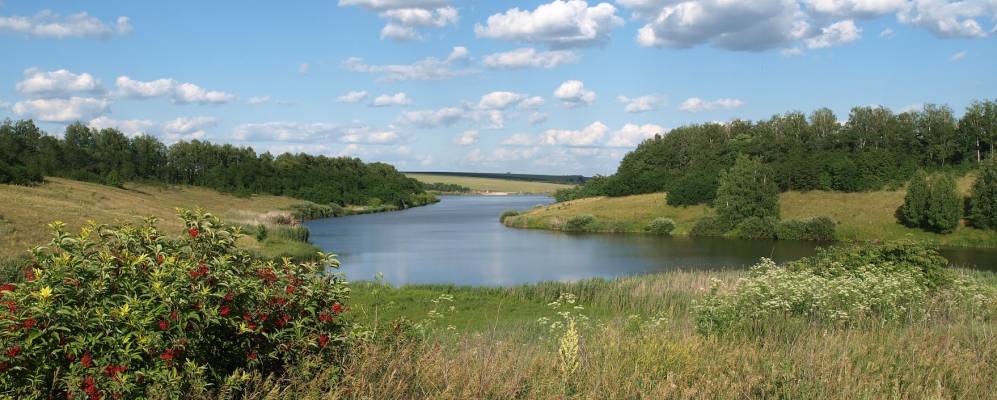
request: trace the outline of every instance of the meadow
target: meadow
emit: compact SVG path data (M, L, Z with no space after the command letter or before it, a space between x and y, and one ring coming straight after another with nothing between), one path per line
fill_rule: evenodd
M786 192L779 195L781 219L805 219L822 216L828 216L837 223L836 232L839 241L865 241L909 239L947 246L978 247L997 247L997 236L984 230L971 228L961 224L952 234L939 234L906 227L898 223L894 213L903 202L906 191L902 188L897 190L885 190L868 192L848 193L830 191ZM577 215L593 215L597 221L593 226L593 231L617 232L644 232L648 223L658 217L671 218L675 223L674 235L687 235L697 220L712 211L706 205L680 206L670 206L665 203L666 192L617 197L596 197L579 199L536 208L517 216L505 219L506 226L521 228L560 230L568 220ZM958 179L958 188L963 195L967 195L974 178L970 175Z
M240 197L205 188L179 185L153 185L130 183L121 188L60 178L47 177L44 183L34 186L0 185L0 204L5 205L0 211L0 259L26 255L25 250L49 242L51 233L46 225L54 221L63 221L70 230L76 230L90 220L111 224L127 222L136 223L148 216L156 217L164 231L173 234L181 231L182 225L175 212L176 207L192 208L201 207L234 224L253 227L276 215L290 215L289 208L310 202L281 196L259 195ZM240 244L265 256L313 254L318 249L310 244L276 237L259 242L251 235L246 235Z
M559 190L573 187L573 185L545 182L488 178L464 176L453 176L426 174L406 173L405 175L425 183L437 183L454 184L464 186L478 192L500 192L520 194L551 194Z

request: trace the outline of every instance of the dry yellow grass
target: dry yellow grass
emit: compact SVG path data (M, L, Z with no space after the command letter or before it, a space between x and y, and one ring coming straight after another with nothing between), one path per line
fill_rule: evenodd
M102 185L57 178L46 178L45 184L29 187L0 184L0 258L21 255L28 248L47 243L51 236L46 224L56 220L65 222L69 228L76 229L89 220L105 223L138 222L140 217L153 216L160 218L160 226L165 232L178 233L182 227L175 214L174 207L196 208L202 207L230 223L253 223L262 214L305 201L285 197L271 196L255 196L244 198L228 195L209 189L185 186L172 186L168 187L128 184L122 189ZM250 247L256 247L255 240L247 237L245 244Z
M905 227L899 224L894 214L903 201L906 191L902 189L893 191L881 191L858 193L849 193L818 191L781 193L780 198L781 219L806 219L819 216L831 217L838 225L837 233L841 240L879 240L912 239L950 246L997 247L997 236L992 232L961 226L952 234L942 235ZM675 235L687 234L696 220L710 211L706 206L674 207L665 204L665 193L658 193L613 198L600 197L577 200L534 209L517 218L507 220L510 226L525 228L556 229L565 221L575 215L590 214L618 230L636 232L642 231L647 224L656 217L672 218L676 224ZM967 196L974 177L968 176L958 179L958 188Z
M455 184L464 186L476 191L505 192L513 193L546 194L550 194L558 190L574 187L572 185L542 182L535 182L489 178L468 177L425 174L412 174L410 173L405 175L425 183L436 183Z

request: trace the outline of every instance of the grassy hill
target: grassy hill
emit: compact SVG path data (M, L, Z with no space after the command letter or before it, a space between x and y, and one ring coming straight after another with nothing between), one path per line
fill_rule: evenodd
M849 193L819 191L782 193L780 197L781 217L785 219L805 219L818 216L828 216L838 223L837 233L840 240L877 240L912 239L925 241L941 245L975 247L997 247L997 237L994 233L967 227L962 225L952 234L944 235L908 228L897 223L894 212L902 203L906 191L902 190ZM672 218L676 224L675 235L687 235L697 219L712 211L707 206L673 207L665 204L665 192L621 197L595 197L554 204L532 210L518 217L508 218L505 223L511 227L556 230L566 221L574 215L590 214L599 219L608 230L620 232L642 232L647 224L656 217ZM958 187L963 194L967 194L973 177L959 178Z
M46 243L51 239L47 224L56 220L66 223L68 228L77 229L89 220L107 223L140 222L141 217L154 216L159 218L159 225L166 233L179 233L183 228L174 211L175 207L193 208L201 207L217 215L227 222L248 225L258 224L265 214L278 212L290 206L307 202L287 197L261 195L248 197L238 197L203 188L184 186L154 186L128 183L122 188L57 178L46 178L45 183L35 186L0 185L0 254L0 258L21 256L28 248ZM310 244L270 240L264 245L247 235L244 245L268 255L314 251Z
M410 177L425 183L436 183L455 184L467 187L477 192L499 192L531 194L551 194L557 190L574 187L569 184L540 181L533 181L513 179L503 179L488 177L447 175L431 173L405 173Z

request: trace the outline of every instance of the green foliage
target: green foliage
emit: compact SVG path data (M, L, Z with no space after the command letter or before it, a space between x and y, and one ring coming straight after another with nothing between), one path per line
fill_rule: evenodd
M742 221L751 217L776 219L779 217L778 188L773 178L771 169L767 166L758 161L741 155L737 160L732 169L723 173L720 177L720 184L714 204L719 221L726 226L736 226Z
M142 135L131 138L114 129L96 129L77 123L67 126L62 138L46 135L30 121L7 122L0 123L0 183L26 184L41 181L43 174L118 186L127 181L140 181L201 186L239 195L261 194L284 195L307 200L320 204L366 204L372 197L399 208L428 203L420 182L405 176L387 163L364 163L357 158L316 156L285 153L275 157L269 153L257 154L252 148L221 145L196 140L178 142L168 147L152 136Z
M590 197L600 196L605 195L611 191L610 188L613 184L613 180L611 177L599 176L595 176L586 181L585 183L571 188L557 190L553 195L556 202L561 202Z
M504 223L506 219L510 217L514 217L520 215L520 212L516 210L507 210L503 211L499 218L500 223Z
M836 225L834 221L827 217L817 217L806 220L789 220L781 221L776 227L776 238L783 240L800 240L830 242L836 240Z
M972 187L969 202L969 213L968 217L973 226L982 229L997 229L997 159L991 159L985 163L980 170L977 178Z
M471 192L471 188L457 184L435 182L433 183L422 183L423 189L429 191L433 191L445 193L467 193Z
M592 228L598 221L593 215L587 214L577 215L570 218L563 226L563 230L569 232L584 232L592 230Z
M669 218L662 217L658 217L651 221L645 228L646 231L652 234L657 235L670 235L675 228L675 224L673 220Z
M255 233L254 236L257 241L262 242L267 239L268 235L268 230L266 225L262 224L258 224L255 229Z
M293 204L287 209L291 211L291 216L298 221L303 221L340 216L344 215L343 208L335 204L327 205L329 206L312 203Z
M719 183L718 174L712 172L700 171L696 171L685 175L678 178L669 188L668 194L666 198L666 204L674 206L683 206L707 203L712 202L716 196Z
M808 322L843 324L855 323L865 318L873 318L878 321L904 321L926 315L925 303L930 297L953 282L945 267L948 262L932 249L909 243L901 243L865 248L842 248L822 250L818 255L780 266L767 259L751 268L749 278L743 280L728 292L723 292L715 285L711 294L697 309L697 329L703 334L719 334L764 328L765 324L777 319L798 318ZM962 300L972 301L972 295Z
M951 233L958 225L962 217L964 203L957 190L956 184L953 178L946 173L929 179L923 172L919 172L913 178L903 203L897 211L898 219L906 226L920 228L939 233Z
M280 225L272 227L269 233L270 238L282 239L299 242L306 243L308 242L310 236L310 232L307 226L299 225Z
M696 221L689 234L690 236L711 237L723 236L726 232L730 230L730 227L724 224L715 216L705 216Z
M733 237L748 239L772 239L776 238L776 227L778 221L770 217L749 217L744 219L736 225L732 233Z
M240 232L207 213L179 210L188 231L180 238L167 237L156 229L152 220L142 226L87 225L78 236L65 233L62 223L53 223L55 237L49 247L34 250L32 266L24 271L25 282L2 286L0 293L5 305L0 313L0 370L0 393L17 398L134 398L157 394L203 397L209 387L237 384L242 373L280 373L288 367L318 357L325 363L335 363L341 356L346 337L341 315L350 290L338 275L324 273L326 267L339 267L336 259L323 254L321 263L280 263L256 259L235 247Z

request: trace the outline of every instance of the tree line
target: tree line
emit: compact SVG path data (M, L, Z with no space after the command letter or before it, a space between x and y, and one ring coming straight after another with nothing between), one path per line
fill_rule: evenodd
M758 160L772 169L774 182L780 191L797 190L827 190L855 192L902 186L918 170L973 168L982 161L997 156L997 101L974 101L958 119L950 107L930 104L919 109L895 113L884 107L854 107L843 122L828 108L817 109L808 116L798 111L789 112L760 121L735 120L728 123L709 123L684 126L646 140L623 158L615 174L608 176L598 176L575 188L558 192L555 197L559 201L602 195L617 196L668 191L667 202L672 205L712 204L717 195L721 172L729 170L741 154Z
M286 153L275 156L268 152L258 154L251 148L196 140L178 142L168 146L149 134L130 137L115 129L94 129L79 123L68 125L62 138L46 134L30 120L13 121L7 120L0 124L0 183L27 184L41 182L44 176L54 176L119 186L126 181L140 181L201 186L239 195L260 194L284 195L324 204L367 204L373 200L403 208L428 202L431 198L418 181L407 177L387 163L365 163L356 158L316 156Z

